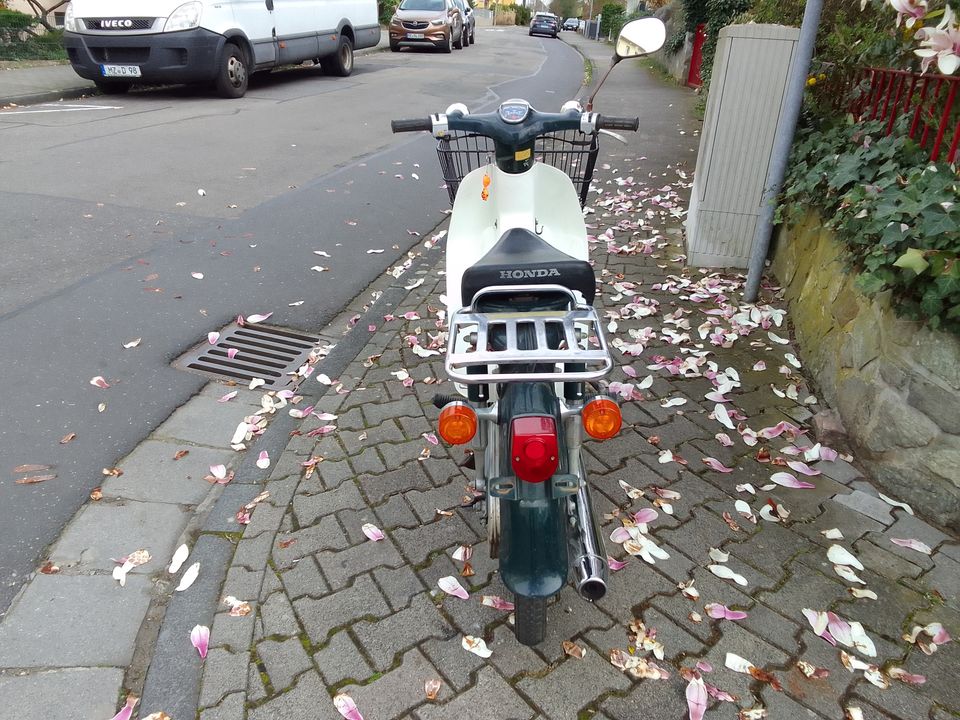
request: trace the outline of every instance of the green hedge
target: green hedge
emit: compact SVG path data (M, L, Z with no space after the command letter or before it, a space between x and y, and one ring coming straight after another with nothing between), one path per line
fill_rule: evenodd
M0 60L62 60L67 58L62 43L62 32L58 30L46 31L35 17L0 7Z
M926 152L906 137L901 123L889 137L880 122L854 125L850 121L801 131L795 143L783 198L788 220L797 220L810 206L818 210L846 248L849 270L857 274L856 283L867 296L886 290L892 290L892 305L899 315L925 322L930 327L960 334L960 181L955 169L944 163L930 163Z

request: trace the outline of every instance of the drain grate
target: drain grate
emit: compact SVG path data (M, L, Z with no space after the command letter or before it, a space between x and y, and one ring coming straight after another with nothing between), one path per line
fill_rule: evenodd
M173 363L175 367L222 380L230 380L247 383L256 378L264 379L266 387L280 389L292 383L294 378L288 373L295 373L308 358L311 352L320 342L320 337L282 328L260 325L242 326L232 323L221 331L217 343L213 345L206 342L188 352ZM230 350L236 350L234 357L230 357Z

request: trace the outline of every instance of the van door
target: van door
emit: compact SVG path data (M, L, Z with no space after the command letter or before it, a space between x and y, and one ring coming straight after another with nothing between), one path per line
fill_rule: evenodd
M274 10L274 0L231 0L235 21L238 28L246 34L254 49L254 63L257 66L277 64L277 51L275 39Z
M279 50L279 58L281 63L301 62L305 60L318 58L321 54L319 49L318 32L331 29L319 26L319 10L327 3L316 0L273 0L276 4L275 12L276 32ZM336 32L335 23L331 31Z

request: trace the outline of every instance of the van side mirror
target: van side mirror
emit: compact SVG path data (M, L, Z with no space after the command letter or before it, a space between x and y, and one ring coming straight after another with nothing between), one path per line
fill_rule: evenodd
M658 50L664 45L666 38L666 29L664 23L656 18L645 18L629 22L622 28L618 37L615 50L616 58L621 59L633 58L652 53Z

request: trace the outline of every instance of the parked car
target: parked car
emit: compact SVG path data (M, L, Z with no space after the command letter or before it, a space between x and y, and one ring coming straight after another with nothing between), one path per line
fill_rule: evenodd
M563 30L576 31L580 28L580 19L571 17L566 19L563 24L562 27Z
M541 34L550 36L556 38L559 31L559 19L551 13L541 12L536 12L532 19L529 30L529 35Z
M393 52L399 51L402 46L415 47L436 47L447 53L451 53L453 48L462 49L464 45L465 32L464 17L454 0L402 0L391 20L389 29L390 47Z
M465 33L464 45L465 47L476 42L475 38L476 20L475 16L471 7L466 0L454 0L464 17Z

